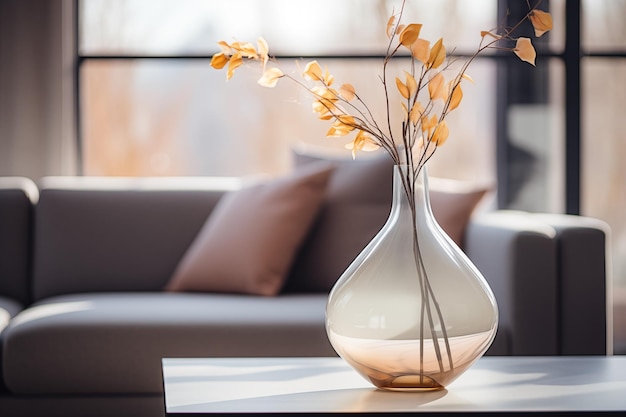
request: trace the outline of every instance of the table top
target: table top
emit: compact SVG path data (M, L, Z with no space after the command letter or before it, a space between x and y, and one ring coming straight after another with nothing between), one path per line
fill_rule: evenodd
M162 360L167 415L269 414L286 413L321 414L327 415L347 413L414 413L439 415L461 413L560 413L565 412L624 413L626 409L626 356L556 356L552 357L483 357L476 364L444 390L421 393L394 392L378 390L339 358L166 358Z

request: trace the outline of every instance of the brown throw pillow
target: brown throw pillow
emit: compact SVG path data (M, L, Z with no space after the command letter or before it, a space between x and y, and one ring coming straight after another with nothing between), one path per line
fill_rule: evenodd
M229 193L222 197L180 262L165 289L169 291L193 291L242 293L269 296L276 295L282 287L294 257L317 214L323 200L327 184L334 167L326 162L299 168L291 175Z
M389 215L392 197L393 161L385 152L378 156L359 159L333 159L304 153L294 152L295 165L299 166L324 160L331 160L336 166L326 193L326 197L317 219L299 253L285 285L285 291L296 292L303 291L328 292L342 273L382 227ZM442 228L458 245L462 247L464 230L475 207L486 192L485 188L461 189L457 186L451 189L449 180L442 186L440 181L429 181L431 205L436 219Z
M462 181L442 179L431 177L429 180L429 192L432 211L438 223L459 247L463 248L465 231L468 222L475 209L484 196L489 190L490 187L466 183Z
M330 159L336 167L327 188L326 197L318 217L300 251L285 286L285 292L328 292L340 275L381 228L390 213L392 194L393 160L385 154L378 157L355 159ZM308 155L295 153L295 166L302 166L317 161L329 159Z

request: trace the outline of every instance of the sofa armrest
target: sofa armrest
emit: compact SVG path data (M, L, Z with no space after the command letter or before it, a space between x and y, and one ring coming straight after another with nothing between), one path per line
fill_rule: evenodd
M492 289L497 300L500 314L499 330L489 354L526 355L551 355L558 354L558 333L557 278L557 247L555 239L555 230L529 213L499 210L492 212L481 213L471 219L465 234L465 250L468 256L482 273Z
M581 216L557 214L537 214L534 216L555 229L559 262L558 267L559 302L561 322L560 327L560 353L566 355L600 355L611 354L613 349L612 324L612 303L610 299L612 279L609 266L610 260L610 228L607 223L597 219Z
M33 208L38 199L38 190L36 184L30 179L23 177L0 177L0 295L25 303L30 302L29 285L30 264L31 259L30 255L32 234L32 222Z

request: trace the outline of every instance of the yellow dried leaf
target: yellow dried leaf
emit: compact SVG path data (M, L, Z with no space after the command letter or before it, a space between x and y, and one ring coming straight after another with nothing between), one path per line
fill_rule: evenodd
M218 45L224 54L228 56L230 55L232 51L231 47L227 42L223 41L219 41L218 44Z
M459 106L461 102L463 97L463 93L460 84L458 84L453 88L450 99L449 111L451 111L455 109Z
M397 88L400 93L405 99L409 99L410 95L409 94L409 89L397 76L396 78L396 84Z
M355 124L355 117L347 114L342 114L337 117L336 123L354 128Z
M340 137L346 135L355 129L355 121L353 116L347 115L341 115L336 117L336 120L328 131L326 135L328 137Z
M268 62L269 58L269 47L267 43L264 38L260 37L257 42L258 46L258 48L259 56L262 61L264 66Z
M334 102L338 100L337 94L338 96L338 94L336 90L329 88L325 86L316 86L310 89L310 91L318 98Z
M438 123L432 135L431 142L438 146L442 146L447 139L449 134L449 130L445 121L440 121L442 122Z
M229 58L223 53L225 52L220 52L213 55L210 65L214 68L217 69L221 69L229 62Z
M418 38L411 46L411 53L414 58L425 64L427 64L430 53L430 42L424 39Z
M443 38L440 38L431 49L428 61L428 68L438 68L445 60L446 54L446 50L443 44Z
M406 85L409 91L409 97L410 97L414 96L417 92L418 87L417 82L413 76L408 72L405 71L406 79Z
M339 89L339 93L346 101L350 101L354 99L356 95L355 89L353 85L347 83L342 85Z
M323 81L328 86L332 85L334 82L334 76L332 76L328 70L326 70Z
M317 100L312 103L313 112L318 113L318 117L322 120L330 120L334 118L333 111L335 111L336 107L333 102L326 100Z
M483 38L486 36L493 37L491 38L498 39L502 39L502 36L492 33L494 32L488 31L481 31L480 33Z
M422 118L422 131L424 132L428 132L430 131L437 125L438 117L437 115L433 115L429 118L426 114Z
M283 72L277 68L271 68L264 72L263 76L258 80L258 84L265 87L272 88L276 85L279 79L284 76Z
M447 98L447 90L444 77L441 73L437 73L430 81L428 84L429 95L431 100L441 99L444 100Z
M318 62L316 60L308 62L303 73L305 77L314 81L323 81L323 72L321 67Z
M462 78L467 80L474 84L475 84L475 82L472 77L468 74L464 72L462 75Z
M404 24L399 24L397 28L396 29L396 34L399 34L404 30L405 26Z
M534 66L535 64L536 53L531 41L529 38L521 37L517 40L514 50L514 53L523 61L527 62Z
M400 34L400 43L404 46L410 49L411 45L418 39L422 26L422 24L410 24L406 26Z
M345 145L346 148L352 150L352 154L353 158L356 158L356 152L362 150L368 152L377 150L380 146L369 134L361 130L360 130L353 141Z
M388 38L392 38L391 37L393 34L393 27L395 23L396 18L393 14L388 20L386 28L386 33Z
M255 48L251 43L246 43L236 42L231 45L231 46L235 51L240 52L240 53L243 57L250 58L256 58L257 56L257 52Z
M227 75L227 80L228 80L233 76L234 72L234 70L243 64L243 60L241 54L239 53L235 53L230 59L228 64Z
M548 31L553 29L553 22L552 17L550 13L539 10L533 10L530 14L529 18L535 30L535 36L540 37Z
M424 107L418 102L416 102L411 109L409 113L409 119L413 125L417 125L417 124L422 117L422 116L424 112Z

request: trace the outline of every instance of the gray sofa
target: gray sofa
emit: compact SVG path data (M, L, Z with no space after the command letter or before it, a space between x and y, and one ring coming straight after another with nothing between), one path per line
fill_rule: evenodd
M183 255L223 194L244 185L241 180L221 178L44 178L36 184L25 178L0 178L0 317L1 361L0 416L72 415L163 416L163 402L160 360L164 357L303 356L335 356L324 330L324 308L329 285L385 220L389 207L390 187L372 187L382 171L383 185L392 177L388 166L376 162L339 163L328 186L327 196L312 228L300 247L281 293L272 297L230 293L168 292L163 289ZM489 355L606 354L611 342L607 327L606 278L606 224L592 219L560 215L545 215L504 211L479 212L468 221L462 247L491 284L500 307L500 327ZM333 249L332 259L324 251Z

